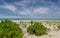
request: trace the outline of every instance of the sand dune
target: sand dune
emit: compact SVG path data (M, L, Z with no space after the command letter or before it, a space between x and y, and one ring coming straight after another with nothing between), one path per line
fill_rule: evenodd
M51 20L51 22L47 21L42 21L41 23L50 30L47 31L48 35L44 35L40 36L32 35L28 33L27 32L27 27L31 26L30 25L30 23L26 22L22 22L18 23L22 29L24 34L24 37L22 38L60 38L60 30L58 30L57 26L60 25L60 21L56 21L52 22Z

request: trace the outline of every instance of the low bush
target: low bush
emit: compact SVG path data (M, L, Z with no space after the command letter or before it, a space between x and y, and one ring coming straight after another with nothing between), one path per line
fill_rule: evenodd
M16 25L16 23L9 20L3 20L5 21L1 21L0 26L0 38L23 38L23 34L21 29L18 25L17 23Z
M58 26L58 29L60 29L60 26Z
M28 33L37 35L37 36L45 34L48 34L46 32L47 30L48 29L41 24L42 23L36 22L35 22L33 26L31 21L31 26L28 27L27 30Z

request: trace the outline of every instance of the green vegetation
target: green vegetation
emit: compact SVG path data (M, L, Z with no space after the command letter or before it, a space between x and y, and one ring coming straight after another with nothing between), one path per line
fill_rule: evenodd
M60 29L60 26L58 24L58 29Z
M33 22L31 20L31 26L28 27L27 30L28 33L37 35L37 36L45 34L48 34L46 32L47 30L48 29L41 24L42 23L36 22L35 22L33 26L32 24Z
M30 21L31 25L35 22L31 21L31 23Z
M23 38L23 34L21 28L20 29L17 23L16 25L16 23L9 20L3 20L5 21L1 21L0 26L0 38Z

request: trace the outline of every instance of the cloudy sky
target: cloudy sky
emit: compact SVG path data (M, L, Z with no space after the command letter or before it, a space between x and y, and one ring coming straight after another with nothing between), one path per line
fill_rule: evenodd
M60 19L60 0L0 0L0 18L37 18L50 19Z

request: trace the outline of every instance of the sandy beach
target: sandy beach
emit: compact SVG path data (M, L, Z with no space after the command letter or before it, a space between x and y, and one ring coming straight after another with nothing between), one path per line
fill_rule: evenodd
M27 32L27 27L31 26L30 25L30 23L28 22L17 22L20 26L20 28L22 28L24 36L22 37L25 38L60 38L60 31L57 27L59 24L60 26L60 21L40 21L41 24L48 28L47 34L48 33L47 35L37 36L33 34L32 35L28 33Z

